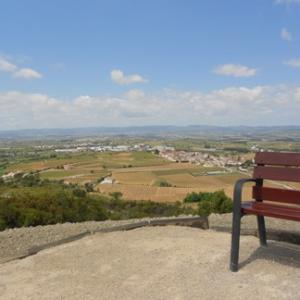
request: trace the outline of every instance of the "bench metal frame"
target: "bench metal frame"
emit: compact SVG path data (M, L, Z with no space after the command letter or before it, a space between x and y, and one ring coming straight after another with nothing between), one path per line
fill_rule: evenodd
M249 179L241 179L237 181L234 188L233 207L232 235L231 246L231 250L230 269L234 272L238 271L239 252L240 236L241 219L244 215L241 210L242 194L243 187L245 183L253 182L256 183L256 186L263 186L263 179L257 179L251 178ZM266 233L264 216L257 216L258 230L260 242L260 245L265 246L267 245L266 240Z

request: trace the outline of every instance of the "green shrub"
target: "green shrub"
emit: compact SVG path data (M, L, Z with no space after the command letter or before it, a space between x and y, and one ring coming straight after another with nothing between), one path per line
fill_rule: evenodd
M171 187L172 185L164 179L160 179L155 182L155 186L164 187Z
M43 225L67 222L79 222L92 220L99 221L110 219L118 220L134 218L157 217L175 216L181 214L197 214L196 210L181 203L158 203L150 201L126 201L122 199L122 193L118 192L112 193L108 196L97 194L90 194L84 189L76 185L66 185L59 181L40 180L35 174L34 176L26 179L22 176L9 182L3 184L0 188L0 230L17 227Z
M121 192L113 192L109 194L113 199L117 201L120 200L121 200L121 199L123 195Z
M201 201L203 202L199 202L198 207L198 214L201 216L209 216L211 213L212 209L212 205L211 201Z
M81 198L86 196L87 192L86 194L86 191L80 188L76 188L72 191L74 196L81 197Z
M88 182L86 183L84 184L86 185L84 185L87 192L93 192L94 191L94 187L92 183Z
M200 193L192 192L188 194L187 195L184 199L184 202L187 203L193 203L198 202L203 198L201 198L203 193Z
M71 188L58 184L51 184L48 186L37 187L15 188L10 190L6 197L0 197L0 225L2 228L43 225L65 222L78 222L90 220L103 220L107 219L107 215L100 202L88 196L84 196L84 191L77 189L72 190Z
M228 197L225 195L224 191L219 191L212 193L211 197L207 197L203 200L199 202L198 207L198 211L199 215L207 216L211 214L212 213L220 214L232 212L232 200Z
M187 203L198 203L198 214L203 216L207 216L211 214L212 213L217 213L221 214L224 213L228 213L232 211L232 200L228 197L226 195L222 189L221 191L211 192L200 192L198 193L194 192L190 193L185 197L184 202Z

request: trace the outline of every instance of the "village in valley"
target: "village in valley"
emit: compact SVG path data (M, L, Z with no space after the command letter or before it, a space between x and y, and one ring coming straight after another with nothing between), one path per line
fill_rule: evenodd
M43 150L50 150L58 154L72 154L90 152L109 152L113 153L148 152L154 153L171 162L182 163L186 163L203 166L205 168L215 167L226 168L235 168L241 171L246 171L248 170L242 167L246 160L243 156L237 155L224 155L220 154L216 155L216 153L221 152L221 150L213 149L203 149L203 151L189 151L177 150L173 147L164 145L152 146L148 144L136 144L132 146L124 145L108 146L104 146L84 144L80 144L78 145L67 146L64 148L58 148L54 145L46 145L34 146L34 149ZM17 171L16 173L12 172L1 175L3 179L9 178L22 171ZM207 174L219 174L227 171L212 171ZM64 165L65 170L69 170L69 165Z

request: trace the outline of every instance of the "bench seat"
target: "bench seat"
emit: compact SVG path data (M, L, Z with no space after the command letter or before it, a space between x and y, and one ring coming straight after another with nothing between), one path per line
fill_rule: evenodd
M300 221L300 208L294 206L282 205L272 204L264 202L252 201L248 201L246 202L242 202L241 209L243 214L248 214L272 217L289 220Z

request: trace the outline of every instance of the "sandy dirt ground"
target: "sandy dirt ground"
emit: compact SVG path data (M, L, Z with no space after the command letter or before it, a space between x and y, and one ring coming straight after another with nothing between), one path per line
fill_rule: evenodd
M228 269L230 238L228 233L185 227L166 226L168 227L147 227L129 231L96 234L71 243L66 244L42 251L36 255L20 260L13 261L0 265L0 299L8 300L13 299L23 300L52 299L99 299L103 300L124 299L163 299L284 299L300 299L299 283L300 279L300 246L278 242L270 242L268 247L264 248L259 247L257 238L250 236L241 236L241 267L239 273L231 273Z

